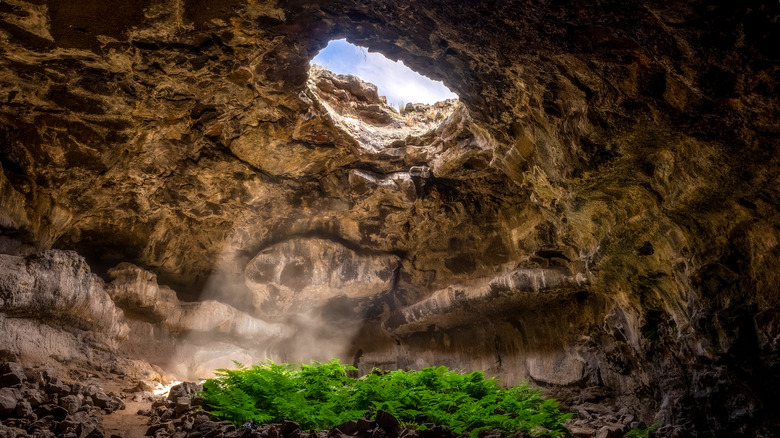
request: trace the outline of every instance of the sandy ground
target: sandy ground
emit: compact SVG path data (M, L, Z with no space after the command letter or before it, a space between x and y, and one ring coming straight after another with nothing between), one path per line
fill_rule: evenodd
M147 423L150 417L137 415L137 411L141 409L150 409L150 402L135 402L129 398L124 400L126 408L123 410L118 410L111 414L103 416L103 420L106 436L113 434L119 435L125 438L144 438L144 434L148 427Z

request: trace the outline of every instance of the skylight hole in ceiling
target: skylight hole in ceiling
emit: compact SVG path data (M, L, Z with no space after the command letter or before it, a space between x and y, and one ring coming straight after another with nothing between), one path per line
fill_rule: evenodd
M390 60L381 54L373 52L369 52L367 48L353 45L344 39L330 41L327 47L320 51L311 62L327 69L337 74L351 74L377 86L379 96L386 96L388 104L396 107L408 103L419 103L430 104L449 99L455 99L459 97L451 91L441 81L434 81L412 70L401 61L397 62Z

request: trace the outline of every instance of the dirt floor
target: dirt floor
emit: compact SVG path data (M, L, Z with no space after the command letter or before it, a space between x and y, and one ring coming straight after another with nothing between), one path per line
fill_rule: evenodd
M147 424L149 417L137 415L138 409L149 409L149 402L137 402L126 400L125 403L126 409L117 411L109 415L104 416L103 420L106 436L113 434L119 435L125 438L143 438L148 426Z
M128 377L111 372L97 371L93 369L77 367L79 368L63 369L59 370L59 374L72 382L84 382L97 383L107 393L112 392L118 395L125 405L124 409L117 410L110 414L102 416L103 424L105 431L105 436L118 435L124 438L144 438L148 426L149 416L138 415L138 410L150 410L152 401L150 398L142 399L139 392L133 390L142 379ZM143 380L149 388L160 388L159 382Z

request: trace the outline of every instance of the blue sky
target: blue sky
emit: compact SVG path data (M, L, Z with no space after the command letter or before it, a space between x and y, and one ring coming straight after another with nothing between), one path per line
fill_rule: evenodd
M440 82L431 80L415 72L407 67L401 62L394 62L377 53L371 53L366 49L348 43L345 39L331 41L310 63L320 65L337 74L351 74L357 76L366 81L377 85L379 95L387 96L388 104L396 106L401 102L406 103L425 103L430 104L443 100L458 97Z

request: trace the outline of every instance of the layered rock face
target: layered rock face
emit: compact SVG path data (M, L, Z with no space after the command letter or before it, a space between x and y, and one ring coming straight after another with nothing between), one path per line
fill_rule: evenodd
M584 418L624 408L666 436L769 436L778 426L780 322L777 295L780 166L778 150L778 4L754 2L715 6L699 2L476 2L236 1L50 2L19 0L0 4L0 246L3 352L20 360L47 360L55 344L89 362L89 349L129 354L178 371L204 371L224 358L302 360L340 356L361 368L443 365L464 369L484 369L509 381L525 378L552 391ZM378 51L448 85L461 100L398 112L387 106L368 83L308 67L309 60L332 39L343 38Z

